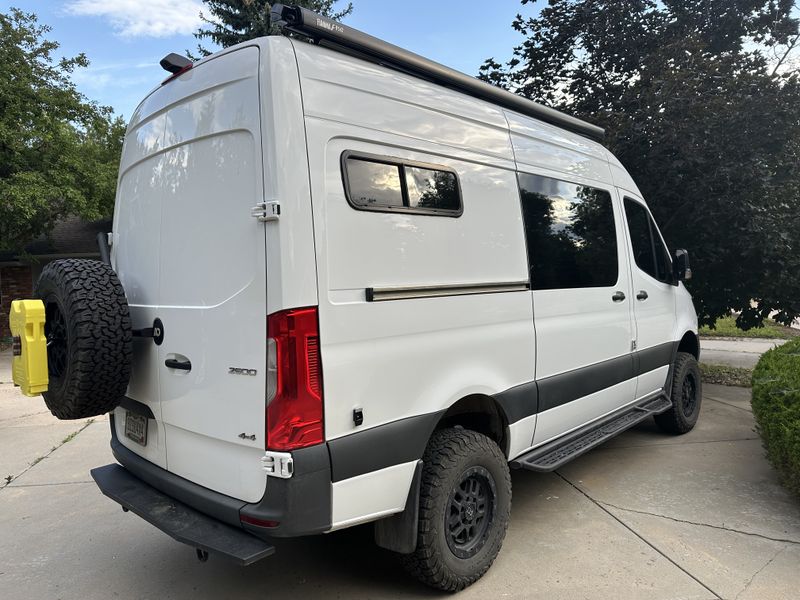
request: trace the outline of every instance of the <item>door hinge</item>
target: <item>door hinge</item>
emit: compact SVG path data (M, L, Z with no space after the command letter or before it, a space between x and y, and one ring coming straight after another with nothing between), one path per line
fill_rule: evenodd
M280 203L276 200L268 201L262 202L255 206L251 210L251 216L257 218L260 222L277 221L280 215Z
M262 465L268 476L272 476L287 479L292 477L293 471L293 459L291 453L281 452L267 451L261 459Z
M631 340L631 350L632 352L636 350L637 348L637 343L634 339L632 342Z

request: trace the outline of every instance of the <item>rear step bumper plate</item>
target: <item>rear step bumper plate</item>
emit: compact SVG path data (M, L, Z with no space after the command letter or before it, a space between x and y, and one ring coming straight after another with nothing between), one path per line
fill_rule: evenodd
M123 467L114 463L91 470L91 474L102 493L180 542L201 550L226 557L244 566L271 555L275 552L275 548L268 543L242 530L223 523L171 498L134 476Z

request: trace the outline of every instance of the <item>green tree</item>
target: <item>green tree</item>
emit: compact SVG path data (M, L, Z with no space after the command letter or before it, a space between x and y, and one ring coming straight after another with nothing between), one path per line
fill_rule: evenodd
M550 0L535 17L518 16L512 26L526 38L505 65L489 58L481 69L480 76L492 83L599 124L607 130L606 144L629 170L645 196L671 248L690 248L695 277L689 284L702 322L710 324L731 309L742 312L737 324L745 328L759 325L772 310L780 311L777 320L786 323L800 315L800 77L791 67L791 51L798 43L798 22L791 15L795 3L789 0Z
M114 119L110 109L88 101L76 89L70 79L70 73L89 64L84 54L56 61L53 56L59 45L44 38L51 28L39 24L35 16L13 8L7 13L0 13L0 249L18 251L34 238L49 231L56 221L68 215L79 215L92 220L110 215L113 210L118 164L125 127L121 119Z
M193 35L200 40L207 39L224 48L258 37L279 34L280 30L271 22L270 13L271 3L266 0L204 0L211 17L201 14L201 18L206 24ZM350 14L354 8L350 2L340 10L333 9L338 0L300 0L287 3L300 6L333 19L338 20ZM200 57L212 53L201 44L197 44L197 51Z

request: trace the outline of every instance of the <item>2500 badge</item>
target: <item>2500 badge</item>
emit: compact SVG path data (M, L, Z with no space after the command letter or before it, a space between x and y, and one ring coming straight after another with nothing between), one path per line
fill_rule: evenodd
M257 369L250 369L233 367L229 367L229 374L255 376L257 375Z

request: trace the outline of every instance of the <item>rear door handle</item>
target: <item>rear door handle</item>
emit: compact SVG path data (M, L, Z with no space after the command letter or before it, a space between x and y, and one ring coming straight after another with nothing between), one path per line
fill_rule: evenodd
M624 301L626 297L624 293L621 291L616 291L612 296L612 300L615 302L620 302Z
M174 369L189 371L191 370L191 362L188 360L182 361L174 359L165 359L165 366L169 368Z
M648 293L644 290L640 290L637 294L636 298L640 301L644 301L644 300L648 299Z

